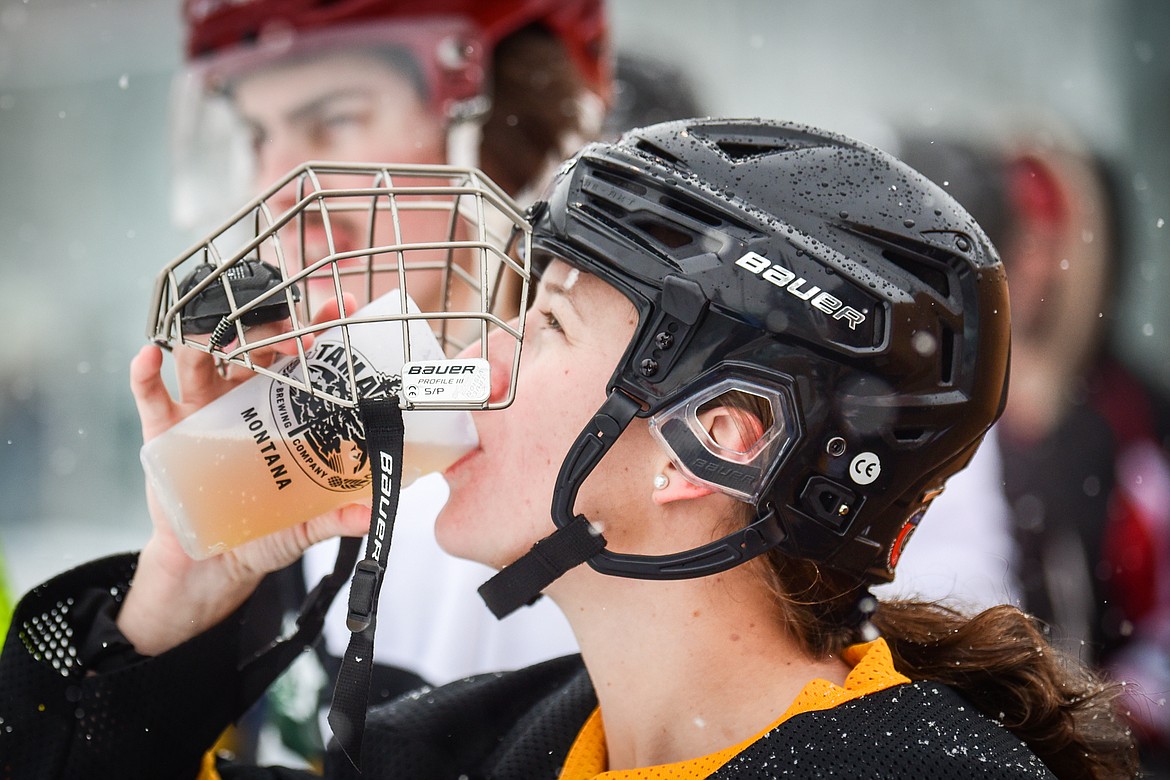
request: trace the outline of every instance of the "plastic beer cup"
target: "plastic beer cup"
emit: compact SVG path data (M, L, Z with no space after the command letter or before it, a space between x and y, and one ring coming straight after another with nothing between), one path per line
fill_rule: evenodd
M268 376L258 374L142 446L141 458L149 483L187 553L194 559L203 559L370 496L370 471L358 409L342 406ZM476 446L478 439L469 412L418 408L404 411L403 488L426 473L442 471ZM356 383L363 392L396 391L404 360L401 321L348 324ZM347 361L340 325L321 334L307 354L311 383L337 391L343 387ZM444 359L443 352L425 320L408 322L412 363ZM355 317L400 313L397 289L368 304ZM300 380L301 361L286 357L274 369Z

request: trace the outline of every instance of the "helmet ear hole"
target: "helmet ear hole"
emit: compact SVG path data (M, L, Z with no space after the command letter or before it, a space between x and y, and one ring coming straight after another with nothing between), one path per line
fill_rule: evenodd
M698 417L706 433L704 444L713 452L725 452L744 457L760 444L773 419L771 409L766 400L748 393L732 391L710 401L698 410Z
M727 378L657 413L650 418L650 430L664 448L674 464L689 480L750 503L755 504L796 439L797 426L792 397L786 388L770 387L748 380Z

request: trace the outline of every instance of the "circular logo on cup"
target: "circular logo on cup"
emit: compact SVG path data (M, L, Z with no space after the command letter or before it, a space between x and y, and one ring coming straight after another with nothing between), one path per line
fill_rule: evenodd
M272 385L270 400L272 412L283 440L293 459L308 477L324 488L340 492L356 491L369 484L371 478L363 428L356 408L342 406L277 380ZM351 397L345 347L341 344L323 341L306 356L310 385L343 398ZM358 397L367 397L389 393L396 394L401 381L399 377L377 373L355 348L352 352ZM294 360L279 371L283 375L300 379L300 362Z

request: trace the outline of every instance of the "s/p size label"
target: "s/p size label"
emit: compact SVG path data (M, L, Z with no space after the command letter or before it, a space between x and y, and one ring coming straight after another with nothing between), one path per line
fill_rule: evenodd
M410 407L461 405L482 405L488 401L491 387L489 363L481 358L417 361L405 363L402 370L402 394Z

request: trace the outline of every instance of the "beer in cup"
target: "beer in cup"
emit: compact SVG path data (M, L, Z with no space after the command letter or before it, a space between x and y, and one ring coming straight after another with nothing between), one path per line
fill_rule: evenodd
M243 383L142 446L141 458L149 483L188 555L197 560L213 556L243 543L308 520L349 503L370 500L371 471L359 411L262 374ZM424 474L441 471L478 445L476 432L468 411L423 408L404 410L403 488ZM347 324L354 375L361 396L380 393L399 395L404 361L402 321L384 321ZM311 385L343 394L349 365L341 325L321 333L303 363L298 357L288 357L274 367L277 373L303 382L302 367L307 366ZM444 362L444 354L425 319L408 320L411 366L424 362L431 382L455 381L442 379ZM395 289L358 311L355 318L399 313L401 296ZM442 385L421 387L421 392L441 390ZM408 312L418 311L408 299Z

